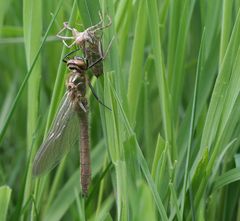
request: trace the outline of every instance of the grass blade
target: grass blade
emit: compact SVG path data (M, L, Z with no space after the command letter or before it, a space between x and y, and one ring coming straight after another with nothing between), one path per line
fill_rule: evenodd
M0 220L3 221L7 220L7 211L9 206L9 202L11 197L11 194L12 190L7 186L1 186L0 189Z

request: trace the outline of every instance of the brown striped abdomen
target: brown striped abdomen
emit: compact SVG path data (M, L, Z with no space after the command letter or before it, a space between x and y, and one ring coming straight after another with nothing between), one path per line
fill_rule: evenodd
M91 179L91 173L90 158L89 141L88 124L88 111L87 102L86 98L82 98L83 101L82 102L87 111L87 112L84 112L81 108L79 112L80 124L80 158L81 180L82 192L83 196L87 196L89 186Z

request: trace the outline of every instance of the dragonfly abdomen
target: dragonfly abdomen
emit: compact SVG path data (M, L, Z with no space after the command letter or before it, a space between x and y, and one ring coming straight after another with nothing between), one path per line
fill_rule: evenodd
M89 185L91 180L91 176L90 159L89 140L88 125L88 112L87 101L86 97L84 101L82 101L82 102L84 106L87 111L85 112L84 110L80 109L79 113L80 127L80 162L81 174L81 178L82 192L83 196L86 196L88 192Z

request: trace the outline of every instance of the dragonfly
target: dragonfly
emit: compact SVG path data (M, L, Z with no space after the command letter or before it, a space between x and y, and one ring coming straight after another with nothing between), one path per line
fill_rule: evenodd
M80 180L82 188L82 196L87 196L88 191L91 179L90 152L89 144L88 111L89 113L88 101L86 97L86 91L88 86L90 88L94 96L98 101L101 104L105 107L110 110L97 96L86 73L87 70L92 68L97 64L103 60L100 58L92 64L88 65L88 60L83 57L75 56L72 58L68 57L78 50L74 50L66 55L63 60L67 65L70 72L66 82L66 91L60 104L55 118L46 138L43 142L36 154L33 164L33 175L38 176L46 173L53 169L68 152L78 139L80 129Z
M103 19L101 14L99 12L100 22L93 26L89 27L88 28L81 32L74 28L70 27L68 23L66 22L62 23L64 27L60 30L56 36L61 39L66 47L70 48L74 46L74 45L78 46L82 49L84 56L85 57L86 57L90 64L94 63L102 57L102 61L105 57L105 54L103 53L102 42L101 40L102 36L102 30L108 28L112 23L111 18L107 15L108 21L108 22L105 26L103 23ZM97 77L101 76L103 73L103 66L102 62L99 62L93 66L92 69L93 74ZM72 32L72 36L66 36L60 35L66 30L68 30ZM73 40L72 44L67 44L68 39L69 40Z

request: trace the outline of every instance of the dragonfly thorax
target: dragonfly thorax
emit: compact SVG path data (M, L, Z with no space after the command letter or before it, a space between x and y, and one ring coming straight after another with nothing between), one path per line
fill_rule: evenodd
M71 100L79 99L80 97L84 97L86 93L86 78L84 74L77 72L72 72L69 76L69 77L66 84Z

